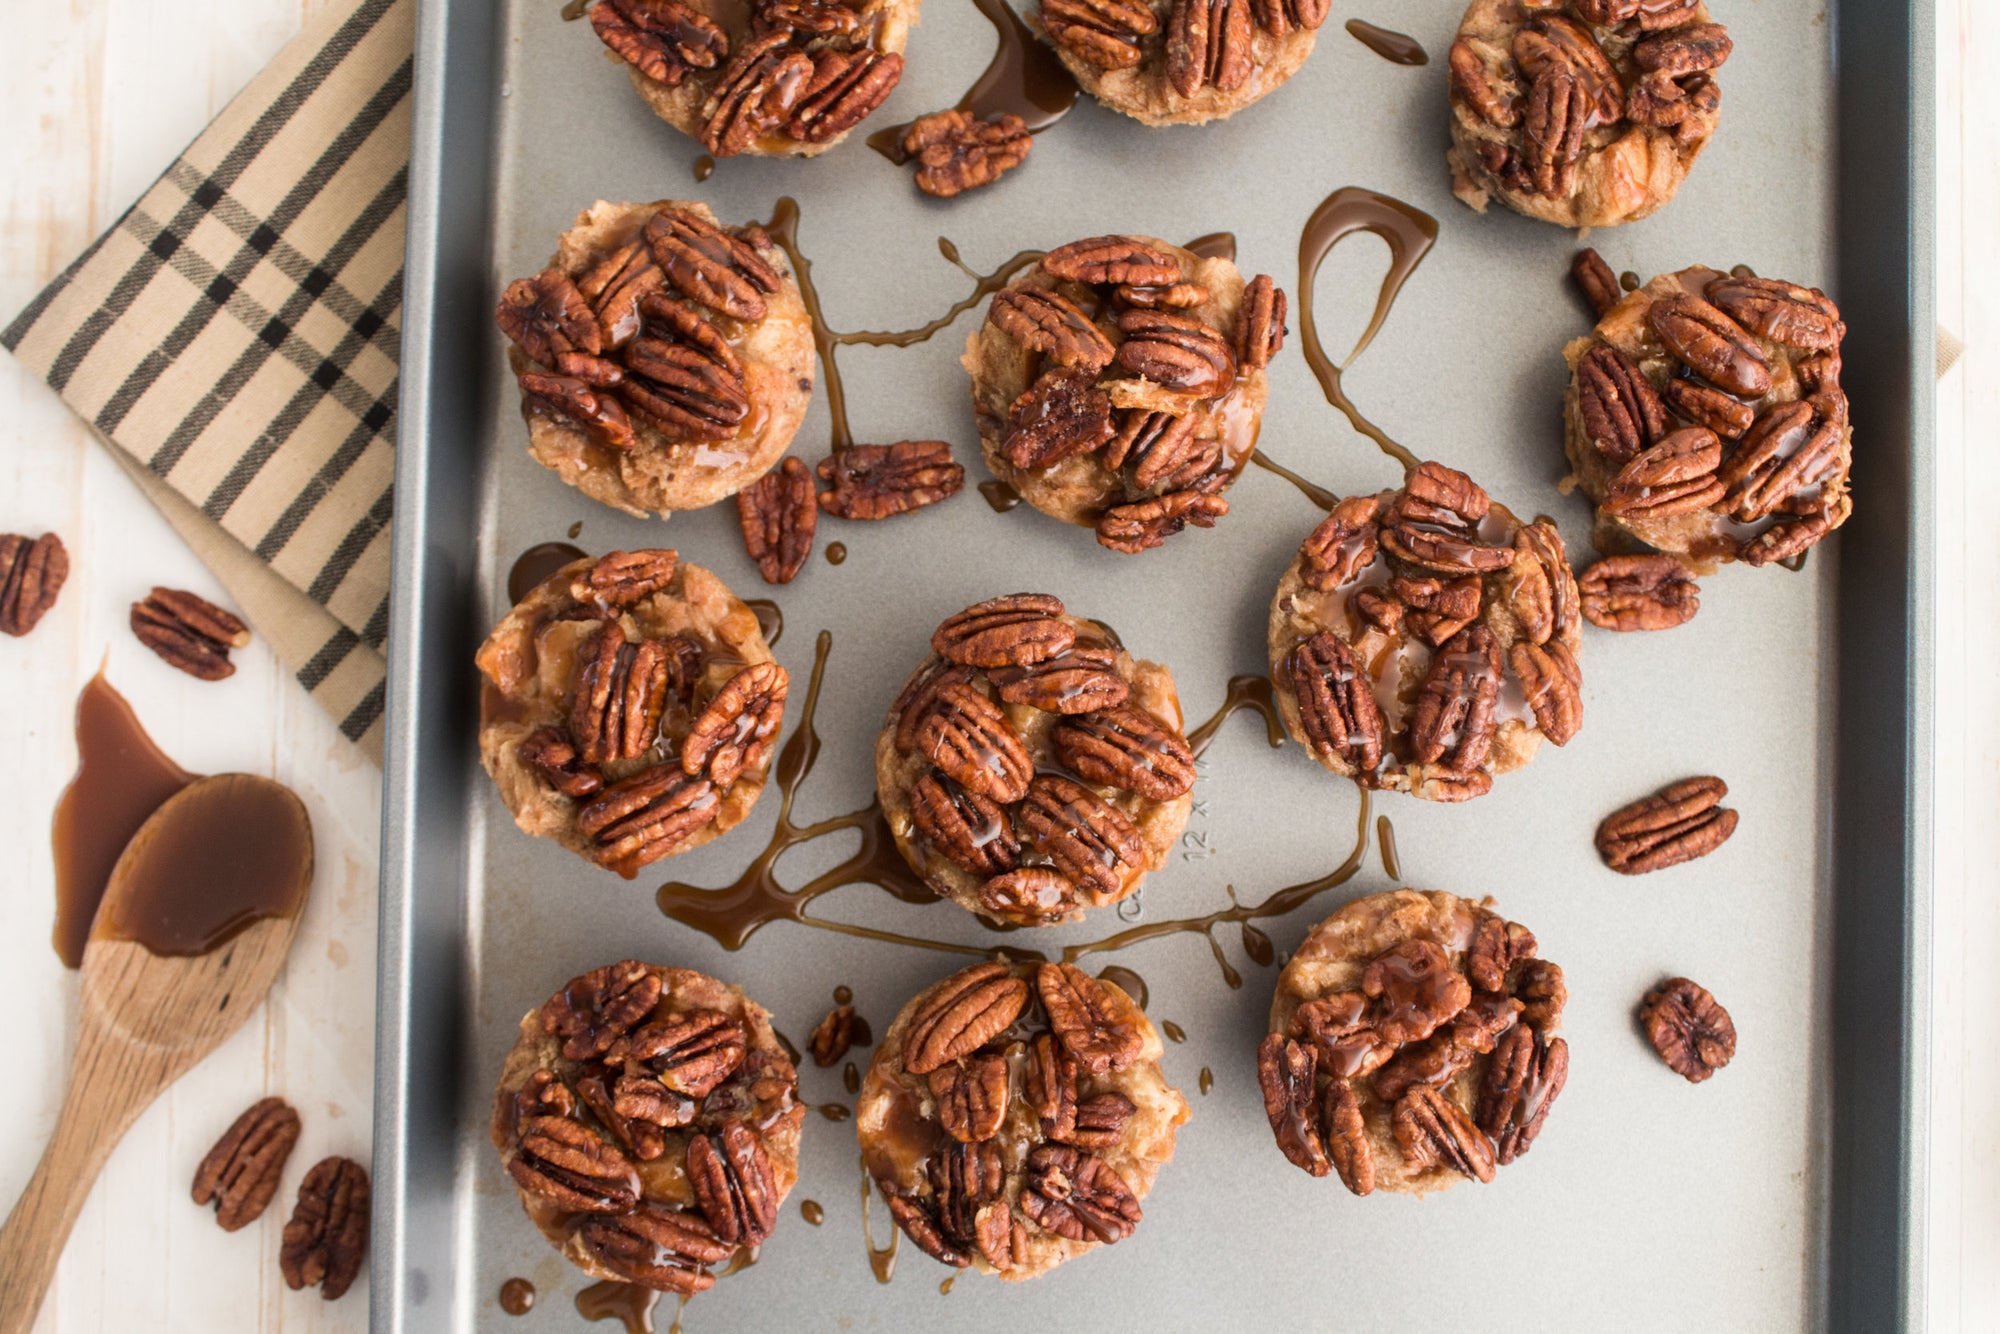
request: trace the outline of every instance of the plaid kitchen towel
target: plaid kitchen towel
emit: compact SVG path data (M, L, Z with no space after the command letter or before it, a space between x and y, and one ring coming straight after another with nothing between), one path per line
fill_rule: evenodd
M113 226L0 333L0 341L85 420L211 568L249 618L348 736L380 760L415 0L360 0L325 13L289 44Z

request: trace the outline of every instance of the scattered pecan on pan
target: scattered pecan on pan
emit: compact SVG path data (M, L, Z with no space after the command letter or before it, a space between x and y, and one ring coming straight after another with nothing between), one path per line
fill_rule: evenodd
M1669 867L1707 855L1731 837L1738 823L1738 813L1719 804L1727 794L1727 784L1715 777L1695 777L1677 782L1606 817L1597 830L1595 845L1606 864L1622 874L1635 875Z
M1638 1014L1639 1021L1653 1047L1669 1067L1693 1084L1703 1082L1734 1057L1737 1037L1732 1018L1706 989L1686 978L1677 977L1663 981L1644 996Z

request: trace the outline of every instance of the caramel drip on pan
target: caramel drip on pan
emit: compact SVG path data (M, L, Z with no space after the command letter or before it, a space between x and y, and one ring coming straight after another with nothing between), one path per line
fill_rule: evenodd
M1079 91L1073 78L1052 49L1040 41L1004 0L974 0L975 7L995 27L998 45L990 64L955 106L979 119L991 119L1007 113L1019 116L1032 135L1060 121L1072 108ZM906 164L911 156L902 146L913 121L890 126L867 136L867 145L897 165Z
M1425 66L1428 62L1427 52L1417 40L1405 34L1384 28L1354 17L1345 23L1346 31L1368 49L1392 63L1405 66Z
M842 886L871 883L908 904L930 904L942 901L904 863L877 803L801 826L791 816L797 793L817 759L821 744L814 720L833 636L822 630L816 642L814 666L798 726L781 749L775 769L781 804L771 840L732 884L711 888L669 881L656 894L662 913L707 934L728 950L740 950L764 925L782 920L845 935L978 958L1048 959L1043 952L1018 947L965 945L816 917L807 911L812 901ZM1104 938L1062 947L1059 958L1068 963L1167 935L1189 933L1205 935L1226 983L1234 989L1243 983L1213 933L1220 925L1238 924L1244 953L1263 967L1276 958L1270 940L1253 922L1285 915L1356 874L1368 850L1369 793L1357 787L1361 796L1356 843L1344 862L1326 875L1277 890L1259 903L1243 904L1229 886L1229 906L1201 916L1141 923ZM793 890L777 878L776 865L790 849L842 830L859 832L862 844L842 862ZM1229 715L1252 707L1264 716L1271 745L1282 745L1283 734L1265 677L1234 678L1219 712L1189 735L1199 752Z
M1408 469L1420 460L1366 418L1346 395L1341 375L1371 344L1401 290L1437 240L1437 221L1404 202L1364 188L1348 187L1335 191L1318 206L1302 231L1299 248L1298 308L1303 351L1329 402L1346 416L1354 429L1373 440L1380 449ZM1390 246L1390 265L1382 282L1371 321L1346 359L1337 364L1327 355L1319 339L1313 313L1313 284L1322 261L1343 239L1363 231L1377 236Z
M989 479L978 484L978 489L990 508L997 513L1005 513L1010 512L1022 503L1022 498L1016 490L1005 482L997 479Z
M498 1301L503 1312L511 1316L525 1315L534 1306L537 1294L534 1284L526 1279L517 1277L506 1280L500 1287Z
M655 1334L653 1314L661 1295L659 1291L636 1284L613 1280L605 1280L590 1285L579 1291L574 1300L577 1312L588 1321L616 1320L623 1324L627 1334Z
M1377 818L1377 840L1383 869L1392 880L1401 881L1402 876L1393 827L1388 814L1383 814Z
M1186 735L1189 745L1197 756L1201 755L1228 717L1245 709L1253 709L1264 718L1268 745L1274 749L1284 745L1285 736L1281 718L1277 711L1270 681L1263 675L1242 675L1231 678L1227 685L1224 702L1212 716Z
M581 549L567 542L544 542L527 548L515 560L509 571L506 587L510 603L517 604L565 565L586 555Z
M1330 511L1340 498L1333 493L1269 458L1264 452L1260 451L1251 456L1251 462L1263 469L1285 479L1322 510Z
M811 323L814 343L822 369L831 421L831 442L836 452L854 443L848 420L845 390L837 364L837 348L846 345L905 347L924 342L999 289L1020 270L1041 257L1042 251L1021 251L990 274L978 274L961 263L956 246L946 238L938 239L940 254L975 280L974 290L939 317L911 330L838 332L828 326L811 274L811 263L801 251L798 240L800 209L790 196L780 198L765 229L791 261Z

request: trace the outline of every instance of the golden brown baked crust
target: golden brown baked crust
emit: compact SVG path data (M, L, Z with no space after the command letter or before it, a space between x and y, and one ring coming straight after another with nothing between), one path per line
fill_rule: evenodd
M1017 276L990 304L986 319L970 337L961 363L968 372L982 451L990 471L1036 509L1073 524L1093 528L1101 545L1130 553L1155 547L1188 524L1209 527L1229 508L1222 496L1253 454L1268 390L1265 365L1281 344L1285 296L1263 276L1250 285L1229 258L1201 255L1150 236L1095 237L1058 248L1050 257L1072 256L1081 248L1117 247L1165 258L1190 296L1201 293L1198 305L1160 308L1159 313L1209 331L1192 335L1208 358L1229 359L1224 378L1184 389L1164 381L1183 368L1154 364L1133 344L1160 345L1140 331L1119 327L1143 316L1114 283L1074 281L1049 271L1050 258ZM1073 330L1089 347L1048 350L1023 340L1021 320L1008 312L1009 303L1043 300L1043 294L1058 304L1034 308L1045 319L1083 319L1095 333ZM1052 416L1075 422L1075 444L1027 442L1024 429ZM1045 405L1069 375L1076 377L1074 400L1051 410ZM1093 271L1064 263L1067 272Z
M1288 731L1328 771L1377 787L1440 801L1462 801L1490 791L1492 777L1526 765L1546 738L1564 745L1582 723L1579 598L1560 535L1547 519L1523 525L1460 472L1429 462L1412 470L1402 490L1342 500L1306 540L1278 583L1267 624L1267 648L1276 701ZM1355 680L1367 680L1369 691L1349 689Z
M1198 124L1227 117L1272 93L1296 73L1311 53L1329 7L1324 0L1235 0L1231 3L1201 0L1042 0L1036 21L1080 87L1105 105L1151 126ZM1228 34L1218 41L1210 32Z
M1420 1195L1449 1187L1468 1176L1484 1181L1531 1146L1566 1078L1569 1049L1557 1033L1566 996L1560 967L1535 957L1534 935L1483 906L1444 892L1397 890L1357 899L1314 927L1280 974L1259 1059L1259 1077L1274 1135L1287 1158L1316 1177L1336 1173L1356 1195L1379 1189Z
M1800 555L1845 521L1853 506L1848 492L1852 428L1840 379L1843 324L1836 306L1815 288L1696 267L1656 277L1606 310L1591 333L1566 345L1563 354L1573 373L1564 398L1565 450L1576 482L1598 504L1596 544L1607 553L1649 547L1681 557L1698 572L1738 559L1755 566Z
M1479 212L1494 198L1524 215L1575 228L1612 226L1645 218L1671 200L1712 135L1719 117L1720 93L1714 75L1729 53L1729 38L1696 0L1472 0L1450 53L1451 148L1447 154L1456 195Z
M1130 1236L1159 1169L1172 1158L1177 1128L1191 1115L1187 1103L1159 1071L1162 1043L1152 1023L1124 992L1067 964L985 963L960 971L906 1003L878 1047L857 1101L856 1122L865 1164L902 1230L927 1254L955 1267L974 1267L1010 1280L1032 1279L1079 1255Z
M805 1109L796 1097L796 1073L762 1009L735 986L690 970L626 961L580 975L522 1019L519 1039L506 1058L495 1099L491 1138L531 1221L568 1260L592 1278L627 1281L685 1294L711 1286L711 1273L740 1248L755 1249L768 1235L797 1176L798 1146Z
M707 0L601 0L591 8L591 23L607 46L606 58L624 64L632 86L657 116L697 141L716 156L816 156L842 141L853 127L879 107L900 80L909 31L920 19L921 0L754 0L749 4ZM669 43L641 38L639 47L629 46L633 15L645 26L648 12L664 17L684 7L697 13L725 39L719 58L697 66L675 56ZM690 47L704 63L712 60L713 34Z
M739 773L718 782L713 767L685 776L686 738L733 682L753 670L777 676L779 715L783 706L783 670L774 662L754 612L709 571L663 553L640 552L574 561L540 584L502 618L474 659L484 678L480 740L481 759L520 829L629 876L646 863L700 846L726 832L747 815L761 792L779 731L774 717ZM661 683L651 736L637 734L613 759L590 760L579 732L576 691L609 627L615 627L627 647L658 644L668 680ZM648 841L625 838L644 810L598 829L592 813L652 774L670 778L676 771L709 790L699 809L706 818L674 839L672 830ZM648 556L670 557L671 579L631 600L604 600L583 584L603 564ZM570 748L570 761L549 754L545 743Z
M874 747L877 789L885 820L904 858L935 892L973 913L1016 925L1042 926L1083 919L1087 910L1129 898L1149 873L1163 868L1190 815L1194 769L1173 677L1167 667L1131 656L1106 625L1069 615L1054 598L1041 598L1049 615L1038 623L1067 642L1062 650L1027 665L972 666L932 652L906 682L893 703ZM961 771L969 738L1003 769L1010 754L1020 758L984 792L966 789L984 775ZM954 621L1037 594L1016 596L970 607ZM974 693L976 701L945 693L948 687Z
M787 256L756 226L723 230L749 248L776 282L756 293L757 315L743 318L710 304L678 263L662 264L646 236L647 224L661 214L688 216L707 228L720 225L703 203L665 200L647 204L597 202L562 234L545 275L510 286L502 317L525 283L541 283L553 271L573 290L591 286L591 275L622 251L631 251L633 267L598 302L603 354L590 360L600 380L639 375L635 346L693 348L686 331L633 313L627 303L614 312L615 293L642 289L672 300L673 312L719 334L739 368L734 374L710 362L702 374L729 382L732 406L715 410L721 419L696 428L647 415L624 384L593 385L535 356L518 341L508 348L513 372L565 381L592 394L591 403L610 397L627 431L609 431L580 417L575 407L523 387L522 405L532 456L568 484L601 502L637 516L703 507L730 496L774 466L789 447L811 401L814 351L811 325ZM689 398L697 403L714 402L711 388Z

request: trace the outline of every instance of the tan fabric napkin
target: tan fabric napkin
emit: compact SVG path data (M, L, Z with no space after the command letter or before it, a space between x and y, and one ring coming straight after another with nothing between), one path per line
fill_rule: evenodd
M289 44L122 217L0 333L0 341L89 424L220 580L252 623L349 737L380 761L389 585L390 535L415 0L362 0L323 15Z

